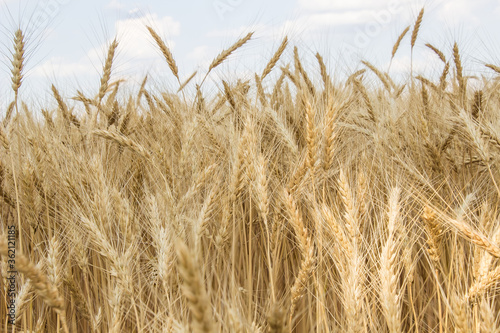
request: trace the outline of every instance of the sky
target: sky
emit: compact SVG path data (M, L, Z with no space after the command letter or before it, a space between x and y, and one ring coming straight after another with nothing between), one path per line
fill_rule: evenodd
M146 25L151 25L167 43L178 65L181 81L197 71L197 76L186 89L191 89L201 81L211 61L221 51L249 32L254 31L252 40L230 57L226 63L211 74L212 89L217 89L217 82L222 78L231 80L252 78L254 72L261 72L284 37L288 36L290 44L279 65L284 65L293 58L293 46L297 46L306 68L314 73L319 71L314 55L318 52L322 55L332 76L339 79L361 68L360 60L367 60L383 70L389 70L392 75L403 77L409 73L410 57L410 35L406 36L391 64L391 47L405 27L413 24L421 8L425 6L425 13L413 57L413 71L432 76L443 70L439 60L424 44L430 43L441 49L450 60L454 41L458 43L466 73L490 75L483 65L489 62L500 66L500 0L306 0L204 0L182 1L165 0L145 1L117 0L0 0L0 104L1 108L12 99L10 78L12 41L15 30L20 27L26 35L26 54L25 75L20 94L22 99L41 104L50 99L50 84L59 88L66 99L75 96L77 88L92 97L97 93L103 65L110 42L116 37L119 42L111 80L123 79L137 88L147 73L149 88L161 90L176 90L178 86L167 65L147 31Z

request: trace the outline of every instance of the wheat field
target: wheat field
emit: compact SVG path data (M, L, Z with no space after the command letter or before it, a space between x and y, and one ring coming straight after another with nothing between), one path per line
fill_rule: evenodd
M271 59L247 80L217 80L218 92L212 96L202 89L214 70L253 38L251 32L220 53L211 63L204 78L195 73L182 83L174 55L153 28L148 27L152 42L156 43L179 87L173 91L147 90L147 76L134 93L120 94L120 80L114 80L111 69L120 40L110 43L96 95L66 96L54 86L50 87L58 107L33 110L23 101L23 80L26 45L23 30L13 33L12 83L15 99L2 114L0 130L0 232L1 276L0 331L5 332L404 332L500 332L498 282L500 278L500 170L500 66L485 63L484 72L466 76L457 42L448 54L432 44L419 45L418 35L424 13L423 8L415 21L404 30L395 43L390 58L396 58L398 49L422 46L441 61L440 76L427 78L410 73L404 83L368 62L341 83L329 74L327 61L318 53L315 64L304 65L300 50L284 38Z

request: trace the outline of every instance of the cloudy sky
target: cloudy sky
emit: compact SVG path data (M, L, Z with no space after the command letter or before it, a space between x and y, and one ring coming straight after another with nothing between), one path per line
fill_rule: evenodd
M102 66L109 43L116 36L120 42L113 74L114 79L125 78L130 82L140 82L148 72L153 78L150 85L176 88L176 82L144 27L150 24L167 42L178 64L181 79L198 70L196 80L200 81L210 62L219 52L250 31L255 31L253 39L224 65L213 74L215 80L221 77L247 77L255 71L260 72L284 36L289 36L291 46L298 46L307 68L311 71L318 70L313 56L317 51L323 55L332 74L339 78L359 68L359 59L366 59L384 70L388 68L393 43L406 26L412 25L420 9L425 6L425 14L414 56L414 71L432 75L440 70L438 59L423 45L430 42L442 50L449 58L454 41L458 41L466 71L487 71L480 66L486 62L500 65L500 0L349 0L200 0L184 1L162 0L149 1L115 0L0 0L0 57L0 101L4 103L11 98L10 85L10 64L13 33L19 25L27 35L27 51L26 76L22 88L25 95L49 98L50 84L54 83L70 98L78 88L91 95L97 93ZM402 44L401 49L391 65L391 73L396 75L408 72L410 50L408 34ZM290 59L293 47L289 47L282 64Z

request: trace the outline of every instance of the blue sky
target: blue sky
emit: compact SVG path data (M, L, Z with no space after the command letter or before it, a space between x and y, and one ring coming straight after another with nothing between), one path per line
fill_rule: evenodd
M250 31L255 31L254 38L213 75L213 79L223 78L248 77L255 71L260 72L284 36L289 35L290 46L283 60L290 59L294 45L298 46L306 65L311 71L318 70L313 56L317 51L323 55L332 74L339 78L359 68L359 59L366 59L382 69L388 68L393 43L404 28L413 23L421 7L425 5L426 11L414 57L414 70L431 75L441 70L438 59L423 45L429 41L450 56L453 42L458 41L466 70L489 72L481 67L484 62L500 65L500 0L430 0L426 1L398 0L294 0L205 0L183 1L162 0L152 1L108 0L0 0L0 44L2 61L0 65L0 100L3 105L10 97L10 54L13 32L20 25L28 36L27 48L30 55L26 64L26 74L21 93L42 99L50 97L50 84L54 83L70 98L78 88L93 96L98 89L100 75L108 44L116 35L120 43L112 79L125 78L130 82L140 82L146 73L151 73L151 86L176 88L176 82L144 27L148 24L153 26L169 45L178 64L181 78L187 77L196 69L199 73L196 80L200 81L210 62L220 51ZM409 34L391 66L391 73L396 75L409 72Z

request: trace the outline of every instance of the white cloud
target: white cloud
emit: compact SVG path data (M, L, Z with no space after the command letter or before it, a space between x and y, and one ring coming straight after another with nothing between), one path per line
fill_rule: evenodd
M117 21L115 25L117 33L119 37L119 48L122 53L128 57L139 58L149 58L156 57L159 53L158 48L155 44L145 26L151 26L162 38L167 45L171 49L175 47L174 42L165 38L166 36L171 37L179 35L180 31L180 23L171 17L167 16L160 18L155 14L152 14L141 17L122 20Z
M413 65L409 55L399 56L395 57L391 65L390 70L391 75L396 74L407 76L410 72L410 71L413 66L413 72L414 76L421 75L428 78L434 82L438 82L440 77L443 66L442 62L433 54L429 52L425 54L419 54L416 58L414 57L413 61ZM387 68L388 62L381 68Z
M406 3L411 2L408 0L375 0L371 1L363 0L351 0L347 1L339 0L298 0L299 7L303 10L314 11L331 11L354 10L352 9L361 10L365 10L379 8L381 9L384 8L388 9L393 8L397 8Z
M369 28L379 30L392 24L397 19L406 15L402 12L401 8L374 10L365 9L361 10L349 10L341 12L337 11L329 11L318 13L312 13L304 14L295 19L287 20L279 25L272 26L272 25L259 24L251 26L243 26L233 29L224 29L214 30L207 33L207 37L229 37L238 38L251 31L255 31L255 36L275 39L282 35L294 35L298 34L302 35L334 27L357 25L364 24L369 25Z
M472 24L475 25L479 25L481 21L480 18L474 15L474 10L486 1L480 0L473 1L465 0L444 0L441 5L439 9L439 19L443 21L448 25L463 25L466 21L469 26Z
M198 62L201 61L205 60L212 54L211 49L212 48L207 45L196 46L191 52L188 53L187 57L194 60Z
M191 60L195 64L197 68L202 68L204 69L208 67L215 56L220 50L213 46L205 45L200 45L195 47L187 54L187 58Z
M115 70L118 68L119 72L123 70L129 70L132 65L127 65L128 63L138 61L142 62L146 59L156 59L160 62L164 60L159 56L160 52L146 29L146 25L152 26L155 30L164 40L171 49L175 46L173 42L165 38L165 36L177 36L180 32L180 24L172 18L167 16L159 18L157 15L153 14L138 18L128 19L117 21L115 25L119 42L117 55L116 53L114 58L118 57L118 62L113 65ZM107 53L109 41L95 48L90 49L87 53L86 57L73 61L59 57L54 57L46 61L33 69L32 74L40 77L53 76L56 72L58 77L85 77L99 73Z
M57 74L57 77L63 78L66 77L76 77L97 72L90 62L79 60L75 62L69 61L68 59L60 57L53 57L48 60L37 66L31 71L31 75L38 77L51 77Z
M128 11L128 14L131 15L137 14L140 13L141 10L137 7L134 8Z
M263 24L255 24L257 25L240 26L236 28L230 29L220 29L212 30L206 33L206 37L213 37L234 38L239 38L244 36L250 32L255 32L256 35L262 36L261 32L262 33L268 30L273 27Z
M124 7L124 4L122 3L118 0L112 0L108 3L107 7L110 8L116 9L120 9Z
M313 30L325 27L331 26L352 25L367 22L374 18L372 15L372 11L366 10L362 10L358 11L348 11L340 13L336 12L325 13L317 14L313 14L306 16L302 17L298 22L289 21L284 24L291 26L300 22L299 26L300 25L307 25L309 29Z

